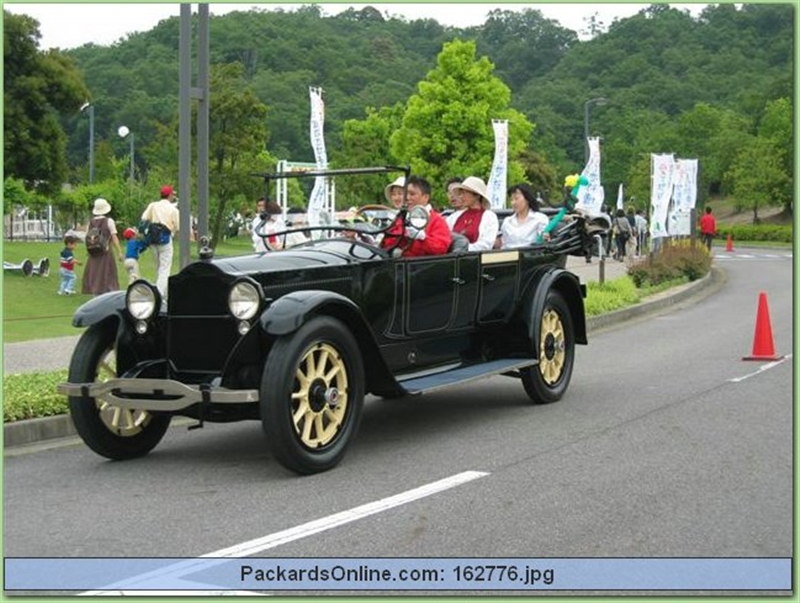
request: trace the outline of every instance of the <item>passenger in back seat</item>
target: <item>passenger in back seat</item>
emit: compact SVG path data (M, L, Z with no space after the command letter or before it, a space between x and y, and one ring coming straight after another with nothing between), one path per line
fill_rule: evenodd
M541 241L549 221L547 216L539 211L539 205L530 187L526 184L515 184L508 189L514 214L506 218L503 222L496 246L505 249L510 249L530 246Z
M469 251L481 251L493 249L499 228L497 215L492 211L486 185L482 179L475 177L468 177L461 183L452 185L454 189L460 191L463 204L462 208L447 217L447 223L452 231L464 235L469 241Z

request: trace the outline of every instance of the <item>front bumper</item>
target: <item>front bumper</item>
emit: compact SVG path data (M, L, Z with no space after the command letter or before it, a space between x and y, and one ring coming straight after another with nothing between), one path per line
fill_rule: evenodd
M176 380L145 378L118 378L99 383L62 383L57 386L57 392L74 397L88 397L123 409L155 411L180 411L196 404L231 404L254 403L259 401L259 391L255 389L234 390L211 385L187 385Z

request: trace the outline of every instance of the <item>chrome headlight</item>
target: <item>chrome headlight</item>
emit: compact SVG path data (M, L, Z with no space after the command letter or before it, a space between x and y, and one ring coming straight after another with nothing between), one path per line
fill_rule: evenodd
M228 298L229 311L236 319L243 320L248 320L254 317L257 313L261 305L261 298L260 289L253 283L249 281L238 281L233 286L230 291Z
M126 306L128 311L132 317L138 320L147 320L157 311L160 303L160 297L157 290L151 285L145 281L136 281L128 288L126 296Z

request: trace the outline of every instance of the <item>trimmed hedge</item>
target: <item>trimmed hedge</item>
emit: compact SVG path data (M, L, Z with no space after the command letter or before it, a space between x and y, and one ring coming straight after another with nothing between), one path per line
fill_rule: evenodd
M726 240L728 235L731 234L734 241L767 241L789 243L793 243L793 227L790 225L772 225L762 224L758 225L746 224L740 225L718 225L716 238Z

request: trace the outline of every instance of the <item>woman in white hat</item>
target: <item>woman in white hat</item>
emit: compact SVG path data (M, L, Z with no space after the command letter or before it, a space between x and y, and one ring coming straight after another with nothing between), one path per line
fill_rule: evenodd
M122 251L117 235L117 229L114 220L107 215L111 212L111 207L108 201L102 198L97 198L94 203L93 210L93 217L86 229L86 244L88 255L82 282L82 293L96 295L119 290L119 285L116 261L111 251L111 246L113 246L120 261L124 260Z
M453 188L461 192L462 208L447 217L447 221L452 231L464 235L469 241L468 251L474 251L492 250L496 239L499 228L497 216L490 208L491 204L489 199L486 185L483 180L472 175L459 184L454 184Z
M403 192L405 185L405 176L401 176L385 187L385 198L391 203L394 208L399 210L403 204Z

